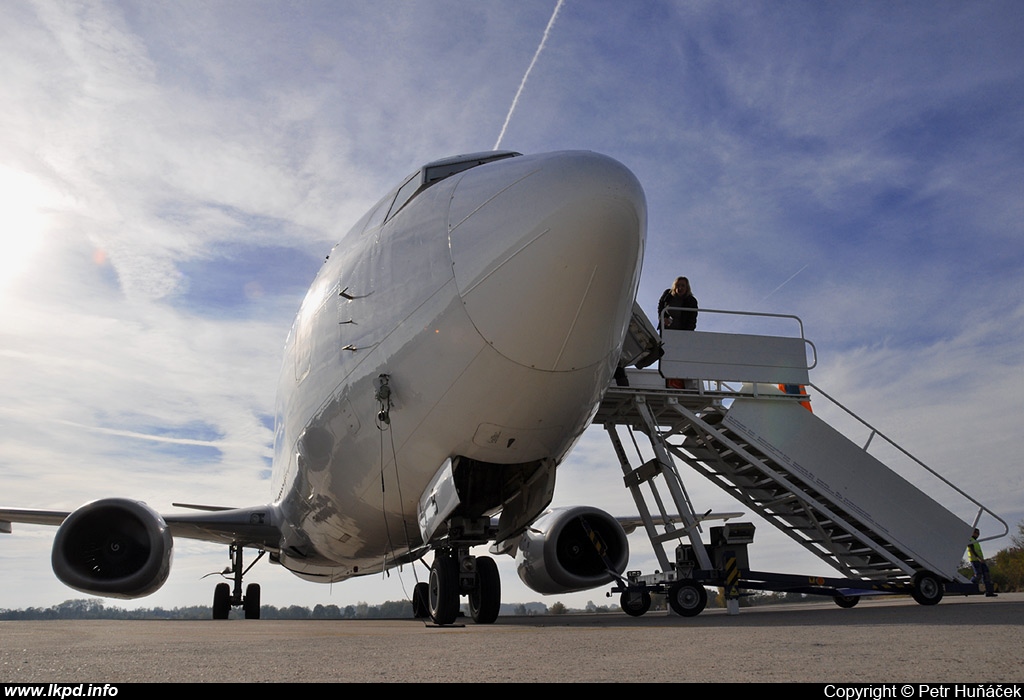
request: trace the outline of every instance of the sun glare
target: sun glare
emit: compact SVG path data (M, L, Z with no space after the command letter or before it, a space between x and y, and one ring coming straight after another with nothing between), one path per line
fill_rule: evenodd
M45 208L49 199L47 188L35 178L25 173L0 165L0 291L5 290L22 273L41 244L45 232L47 215Z

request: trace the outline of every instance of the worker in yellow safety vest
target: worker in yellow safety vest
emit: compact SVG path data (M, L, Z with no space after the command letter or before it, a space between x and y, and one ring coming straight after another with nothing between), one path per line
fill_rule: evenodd
M980 580L984 582L984 587L986 597L996 597L990 574L989 568L985 559L980 545L977 539L980 533L978 529L974 529L967 549L969 559L975 574L971 581L976 584Z

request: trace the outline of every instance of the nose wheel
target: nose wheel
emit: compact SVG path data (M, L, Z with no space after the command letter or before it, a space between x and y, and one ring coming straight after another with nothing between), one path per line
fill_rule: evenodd
M494 560L489 557L477 557L475 561L477 578L476 585L468 594L470 612L475 623L482 624L491 624L496 620L500 607L500 577Z
M417 619L424 619L429 617L428 598L429 584L426 582L420 582L415 585L412 598L413 616Z
M428 582L428 609L431 619L438 625L451 625L457 617L459 609L459 587L458 564L451 552L436 552L430 571Z
M460 596L467 595L471 617L477 624L492 624L496 619L500 609L501 588L500 577L497 566L491 557L473 557L466 551L457 553L450 550L436 550L426 586L426 612L436 625L451 625L457 620L460 610ZM417 584L414 594L413 610L417 613L417 592L422 584Z

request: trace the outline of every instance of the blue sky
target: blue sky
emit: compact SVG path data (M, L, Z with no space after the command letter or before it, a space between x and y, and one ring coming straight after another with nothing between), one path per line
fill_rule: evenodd
M1024 6L1017 2L666 2L564 1L510 117L510 106L555 9L555 2L28 2L8 0L0 30L0 295L0 483L4 505L71 509L94 498L123 494L167 511L172 501L248 505L268 501L274 389L285 335L302 295L333 243L384 191L426 160L492 148L509 118L500 146L526 152L584 148L614 156L636 172L648 195L649 232L639 300L652 313L661 290L678 274L688 275L703 307L798 314L820 355L812 380L1015 525L1024 517L1024 481L1013 444L1023 412L1024 212ZM2 607L53 604L78 595L55 580L48 564L52 530L23 526L1 541ZM603 431L592 430L560 472L557 503L592 503L620 515L634 512ZM401 598L414 581L410 569L323 588L261 563L254 571L268 604L348 604ZM198 577L226 565L226 550L202 543L178 542L169 584L140 605L208 604L213 584ZM832 573L785 538L762 528L753 552L759 568L800 573ZM736 505L692 476L686 479L698 504L731 511ZM537 600L502 562L506 601ZM652 569L648 544L633 536L634 568ZM601 589L562 600L606 602Z

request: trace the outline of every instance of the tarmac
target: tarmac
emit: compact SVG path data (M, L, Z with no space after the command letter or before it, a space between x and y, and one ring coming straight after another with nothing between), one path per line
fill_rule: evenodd
M417 620L223 621L0 621L0 682L126 683L137 682L598 682L887 683L1024 683L1024 593L1001 594L998 598L948 596L936 606L921 606L904 597L864 600L854 609L842 609L829 602L744 608L737 616L712 608L690 619L655 611L637 619L621 613L499 618L494 625L463 624L440 628Z

